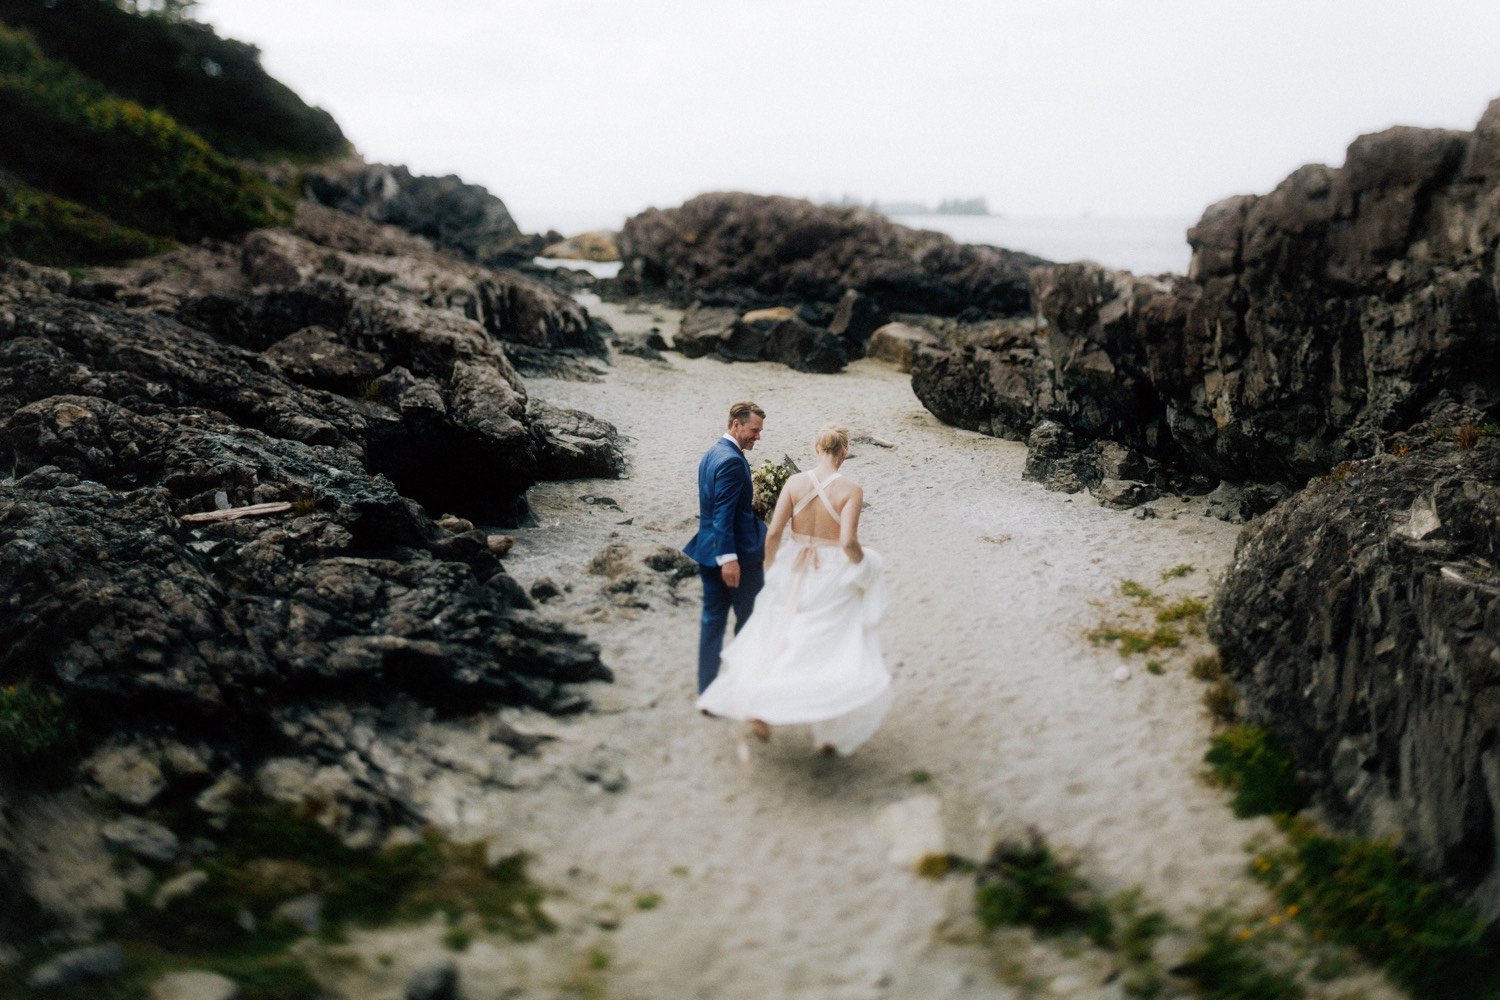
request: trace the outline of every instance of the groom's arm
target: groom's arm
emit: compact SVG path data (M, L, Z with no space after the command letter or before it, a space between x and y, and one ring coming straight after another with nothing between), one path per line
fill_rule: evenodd
M734 515L745 488L745 478L734 463L725 462L714 472L714 502L713 520L714 552L727 586L736 587L739 582L739 569L734 532Z

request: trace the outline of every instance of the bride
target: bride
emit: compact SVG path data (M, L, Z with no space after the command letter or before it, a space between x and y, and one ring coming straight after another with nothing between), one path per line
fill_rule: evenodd
M874 734L890 703L890 679L874 629L885 609L880 553L862 548L857 536L863 490L839 473L849 448L848 429L830 424L816 438L817 467L792 476L783 487L770 524L765 549L765 585L746 624L723 654L720 675L699 697L698 706L710 714L741 720L762 740L769 739L771 725L811 724L814 745L824 754L849 753ZM780 538L790 523L792 539L783 552ZM743 759L749 752L742 738L739 751Z

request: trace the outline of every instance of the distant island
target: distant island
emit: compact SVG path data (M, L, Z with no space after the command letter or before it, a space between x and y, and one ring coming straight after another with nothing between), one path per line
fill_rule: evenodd
M934 208L924 202L864 200L846 194L836 201L824 202L830 205L841 207L855 206L868 208L888 216L903 215L924 215L929 214L987 216L991 215L986 199L982 197L944 199Z

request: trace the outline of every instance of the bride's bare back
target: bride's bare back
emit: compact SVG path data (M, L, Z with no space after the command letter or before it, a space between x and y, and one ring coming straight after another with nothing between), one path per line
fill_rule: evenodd
M780 543L782 532L789 523L795 534L841 545L852 561L858 563L863 555L858 539L858 521L862 503L862 488L838 473L825 470L821 475L816 470L797 474L790 478L782 489L769 529L766 560L771 561ZM818 499L819 486L824 497Z

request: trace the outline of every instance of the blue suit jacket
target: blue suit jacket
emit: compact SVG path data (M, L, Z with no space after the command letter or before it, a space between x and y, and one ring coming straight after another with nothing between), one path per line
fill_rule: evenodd
M735 553L741 562L753 562L762 559L767 526L754 514L752 506L753 488L749 462L737 446L722 436L704 455L697 470L700 508L698 533L682 550L703 566L717 566L719 556Z

